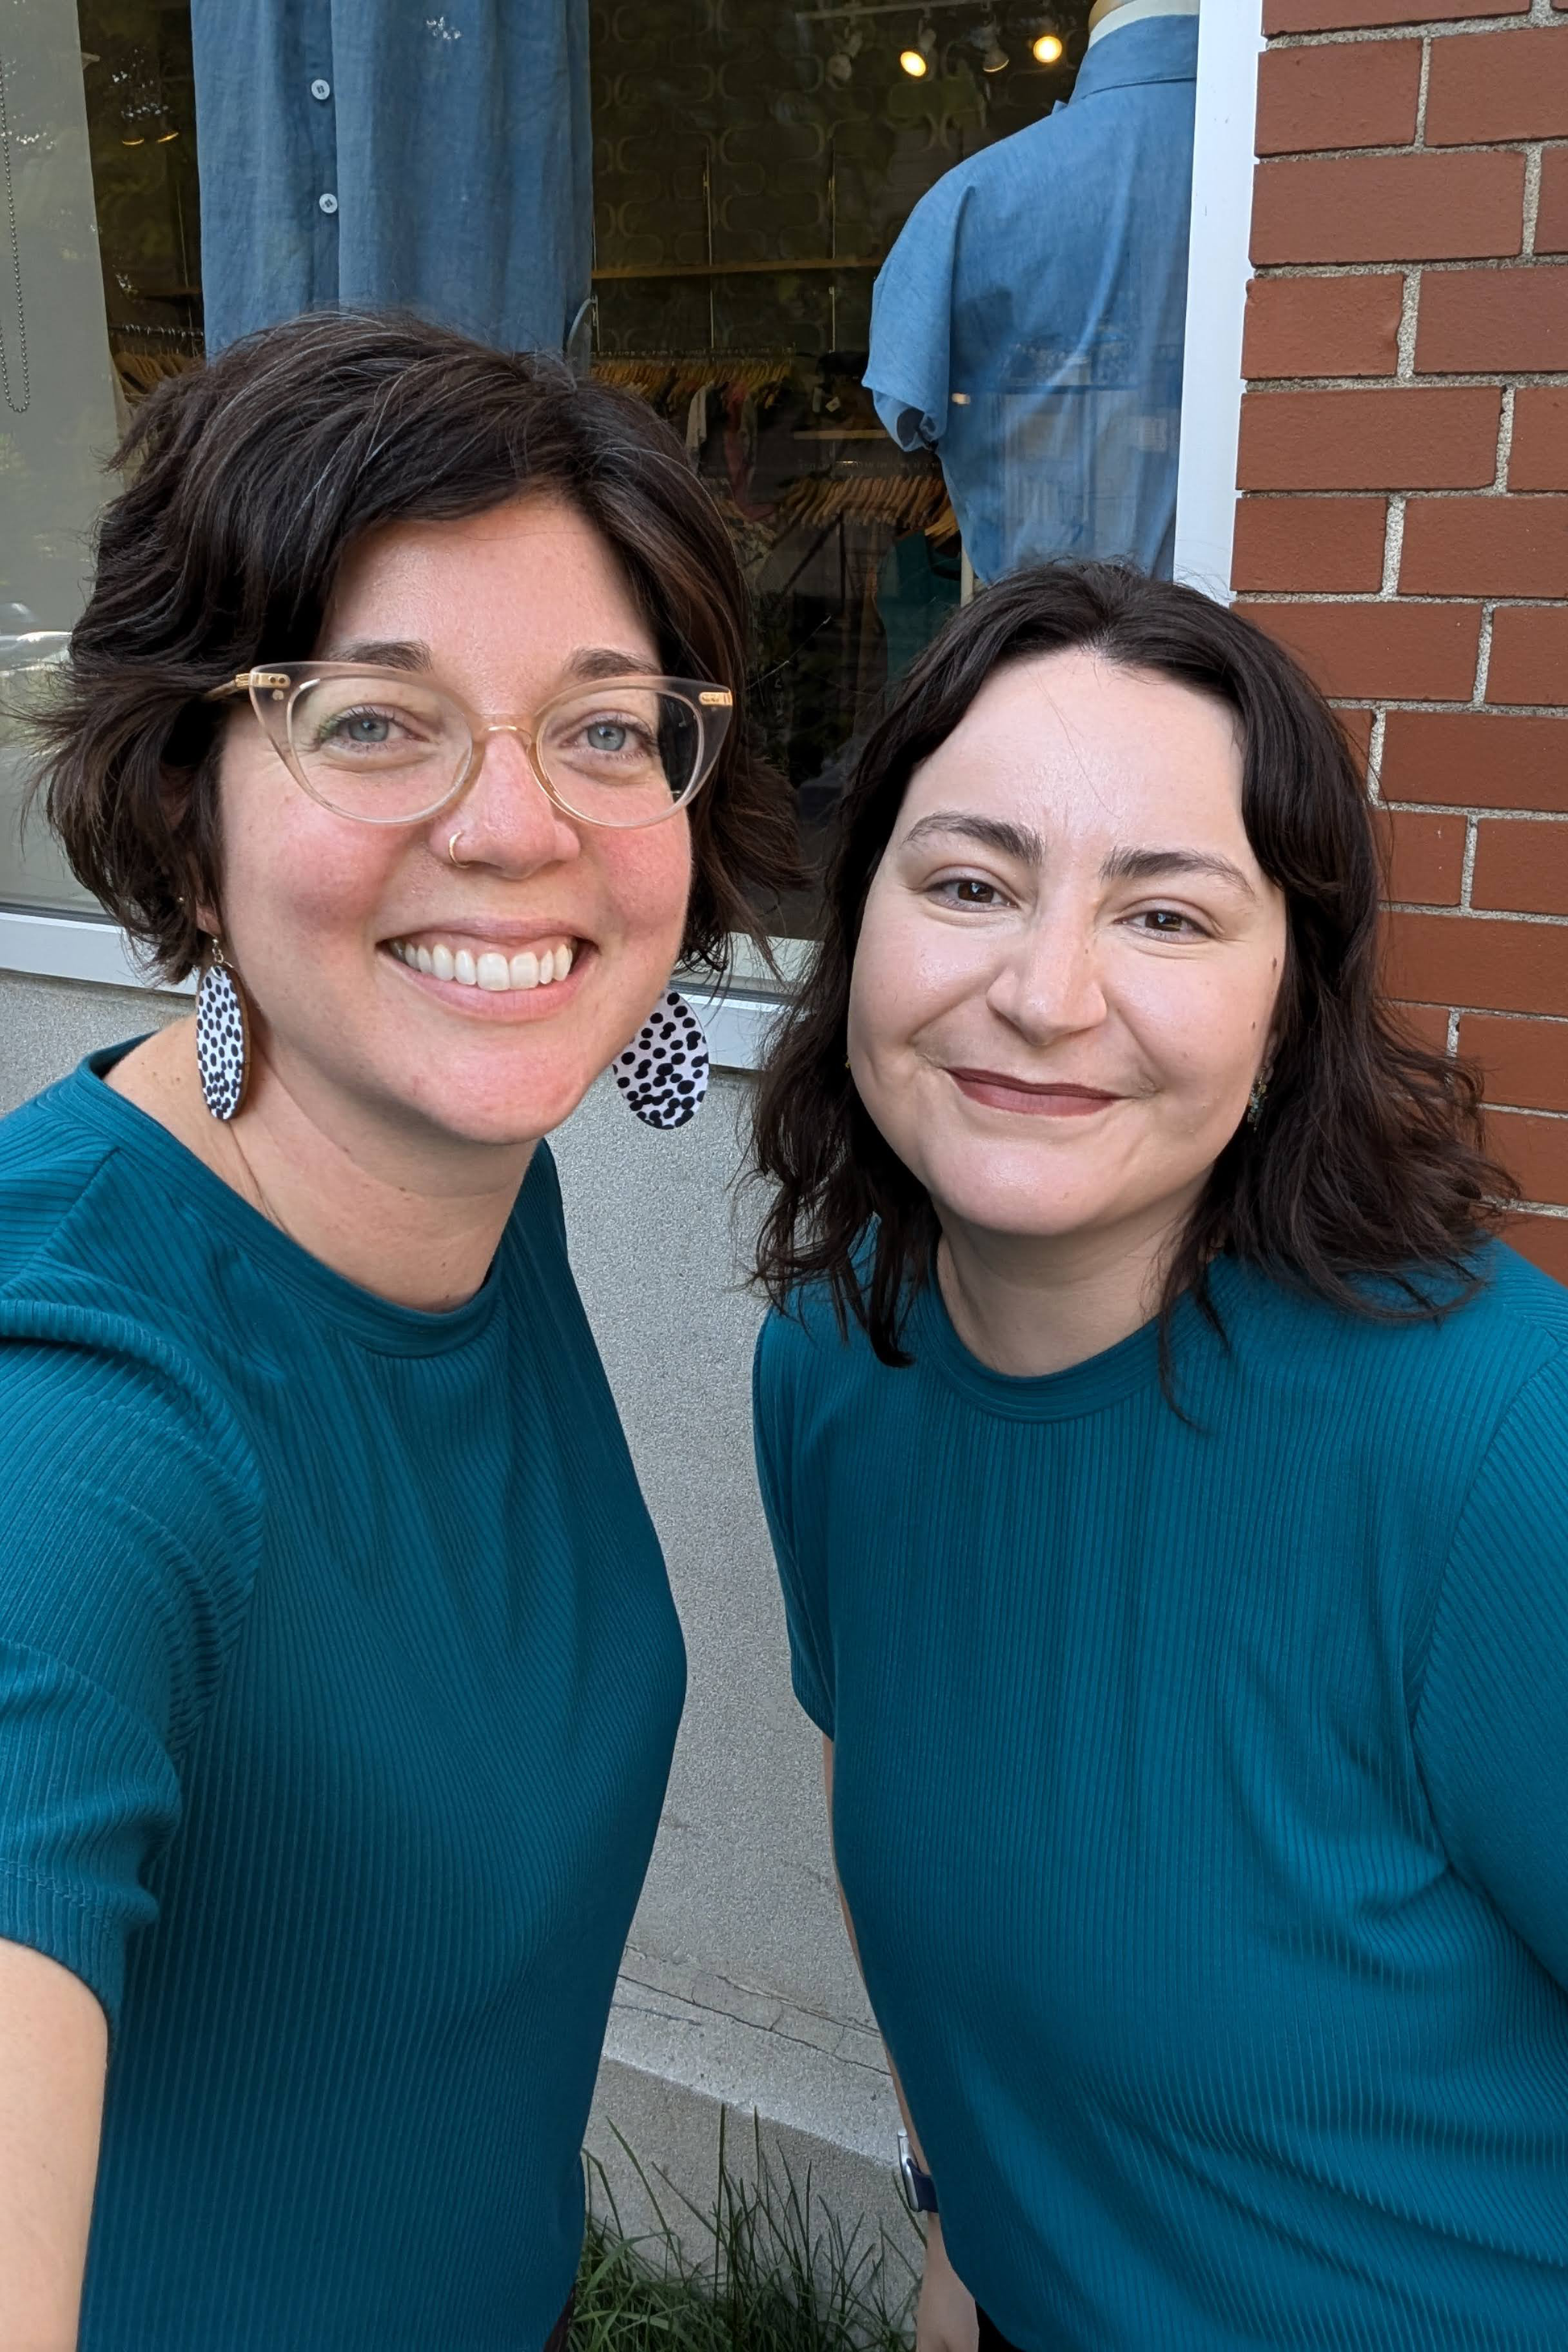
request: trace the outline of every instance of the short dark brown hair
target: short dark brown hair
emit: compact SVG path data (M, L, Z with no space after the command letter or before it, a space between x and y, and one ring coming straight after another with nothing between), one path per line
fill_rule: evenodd
M745 711L747 594L727 530L671 430L635 394L574 379L554 358L495 351L411 317L335 311L300 317L235 342L205 368L163 382L140 407L114 460L130 477L100 521L94 588L70 640L60 691L38 721L44 804L76 873L171 981L194 969L205 945L190 908L219 902L216 784L221 709L201 699L206 690L257 664L310 656L346 551L369 530L397 520L458 519L535 490L557 496L597 529L619 562L670 675L699 676L731 688L737 706L716 773L691 804L694 874L683 956L721 971L731 931L758 932L759 914L795 877L793 821L784 789L759 758Z
M1217 1158L1167 1269L1160 1312L1164 1340L1175 1303L1189 1291L1209 1310L1205 1267L1224 1249L1352 1311L1433 1313L1465 1294L1475 1242L1514 1191L1509 1177L1482 1155L1479 1083L1468 1069L1408 1038L1380 991L1380 865L1368 799L1335 718L1292 658L1261 630L1197 592L1107 563L1023 571L982 593L922 655L865 744L843 805L821 941L806 984L773 1054L754 1106L755 1162L775 1189L759 1243L757 1278L775 1305L786 1309L799 1285L826 1281L841 1319L858 1318L885 1363L906 1362L900 1338L910 1296L929 1276L938 1228L931 1201L866 1113L846 1066L850 973L871 878L893 832L911 774L952 732L989 678L1002 667L1076 646L1214 698L1233 712L1243 745L1242 820L1261 869L1284 893L1289 930L1265 1107L1258 1127L1244 1125ZM1458 1278L1428 1286L1422 1268Z

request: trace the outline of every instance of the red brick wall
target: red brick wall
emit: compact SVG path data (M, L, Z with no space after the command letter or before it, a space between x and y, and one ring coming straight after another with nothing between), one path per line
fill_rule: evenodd
M1493 1147L1519 1176L1531 1209L1510 1237L1564 1281L1568 1265L1568 0L1265 0L1255 197L1234 579L1244 608L1304 656L1364 754L1388 840L1392 981L1420 1034L1483 1065Z

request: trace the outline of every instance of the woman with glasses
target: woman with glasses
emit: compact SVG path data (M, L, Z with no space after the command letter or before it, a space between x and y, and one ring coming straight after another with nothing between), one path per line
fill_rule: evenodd
M919 2352L1542 2351L1568 2343L1568 1294L1489 1235L1509 1183L1481 1155L1475 1080L1405 1034L1379 992L1378 858L1365 793L1331 714L1277 645L1196 592L1104 565L1021 573L979 597L926 653L865 748L847 800L822 950L758 1101L759 1154L777 1187L761 1265L774 1304L756 1359L757 1450L789 1612L795 1691L825 1736L834 1849L868 1990L908 2103L910 2193L931 2213Z
M269 330L158 392L138 415L45 749L49 812L78 872L168 980L203 973L197 1016L100 1053L0 1127L0 2342L167 2352L315 2346L531 2352L561 2343L583 2228L579 2154L619 1956L651 1848L684 1689L684 1653L659 1552L570 1273L547 1135L613 1064L632 1108L661 1126L689 1116L706 1067L693 1022L667 985L682 959L712 963L789 860L784 819L742 723L742 590L725 533L672 437L638 402L415 323L334 315Z

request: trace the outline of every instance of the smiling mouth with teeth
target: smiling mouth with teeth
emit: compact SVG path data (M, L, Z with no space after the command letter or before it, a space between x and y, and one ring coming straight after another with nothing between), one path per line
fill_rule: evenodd
M564 980L573 967L575 950L573 942L562 941L539 952L528 949L509 956L498 950L485 950L476 954L468 946L454 949L440 942L429 947L395 939L385 943L390 952L411 969L437 979L491 992L531 990Z

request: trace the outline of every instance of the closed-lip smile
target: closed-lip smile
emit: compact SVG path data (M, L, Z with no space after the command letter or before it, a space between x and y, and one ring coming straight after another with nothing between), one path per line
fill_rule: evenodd
M946 1073L967 1098L984 1106L1030 1117L1089 1117L1124 1097L1112 1092L1066 1081L1034 1081L984 1069L952 1067Z

